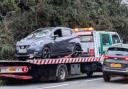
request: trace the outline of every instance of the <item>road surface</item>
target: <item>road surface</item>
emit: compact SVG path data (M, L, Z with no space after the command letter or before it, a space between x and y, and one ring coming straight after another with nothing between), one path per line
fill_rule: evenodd
M56 83L58 82L40 82L24 81L26 82L22 81L18 81L11 83L8 84L0 87L0 89L127 89L128 87L128 79L120 78L112 78L112 81L108 83L104 82L101 76L96 76L93 78L88 78L84 77L80 78L70 79L64 82Z

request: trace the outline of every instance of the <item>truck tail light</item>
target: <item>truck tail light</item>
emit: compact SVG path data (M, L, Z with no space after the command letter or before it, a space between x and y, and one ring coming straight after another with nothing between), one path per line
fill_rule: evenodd
M26 66L24 67L22 67L22 72L28 72L28 67Z
M94 56L94 49L89 49L89 56Z

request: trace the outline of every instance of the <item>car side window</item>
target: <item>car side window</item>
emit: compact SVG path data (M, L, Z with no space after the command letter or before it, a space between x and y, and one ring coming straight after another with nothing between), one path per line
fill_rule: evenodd
M59 29L54 32L54 36L57 35L58 37L62 37L62 31L63 30Z
M118 35L114 34L116 35L112 35L112 38L113 44L118 43L120 43L120 39L119 39Z
M63 33L64 38L65 37L73 35L72 34L72 30L70 29L63 29L62 33L63 31L62 35Z
M103 45L108 46L110 44L109 39L109 34L102 34L102 37Z

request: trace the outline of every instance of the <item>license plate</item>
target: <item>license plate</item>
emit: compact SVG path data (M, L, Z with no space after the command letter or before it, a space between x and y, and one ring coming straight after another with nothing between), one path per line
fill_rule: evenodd
M15 72L17 68L13 67L12 68L8 68L9 72Z
M19 53L27 53L27 49L19 49Z
M112 63L111 66L113 68L121 68L123 66L120 64Z

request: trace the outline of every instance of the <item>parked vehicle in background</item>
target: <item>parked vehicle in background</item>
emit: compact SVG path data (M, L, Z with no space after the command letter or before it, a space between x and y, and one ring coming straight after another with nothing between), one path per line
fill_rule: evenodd
M77 51L81 51L81 46L80 41L78 37L72 30L72 29L65 27L48 27L46 28L40 28L33 32L29 35L23 39L17 42L16 47L16 54L17 58L21 59L22 58L39 58L39 57L44 59L48 58L62 56L60 57L67 55L72 54L73 52L74 56L78 56L79 55Z
M103 77L105 82L109 82L110 81L112 76L114 75L115 76L124 76L124 77L128 76L128 44L122 44L114 46L108 48L108 49L105 55L104 56L103 71Z

